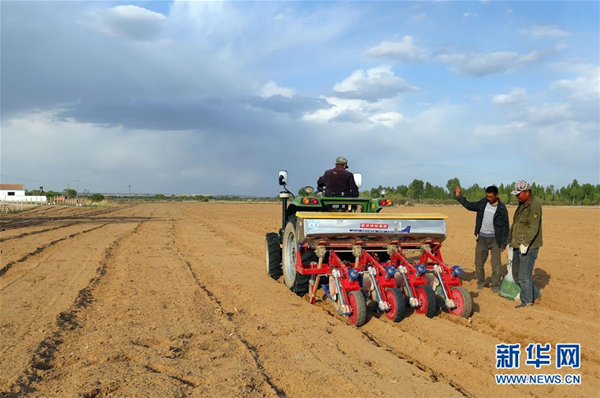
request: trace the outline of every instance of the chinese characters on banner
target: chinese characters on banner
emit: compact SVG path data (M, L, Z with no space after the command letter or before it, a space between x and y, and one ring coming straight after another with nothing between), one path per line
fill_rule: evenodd
M581 351L579 343L573 344L564 344L558 343L556 347L554 359L556 369L566 368L579 369L581 365ZM514 344L500 344L496 345L496 369L519 369L521 362L521 343ZM545 344L537 343L529 343L525 349L526 358L524 362L526 366L531 366L539 369L544 366L550 366L552 363L552 347L550 343Z

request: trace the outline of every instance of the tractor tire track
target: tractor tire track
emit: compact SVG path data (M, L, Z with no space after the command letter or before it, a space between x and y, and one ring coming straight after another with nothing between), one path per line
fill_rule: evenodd
M105 222L105 224L82 231L71 234L65 237L60 238L52 241L45 245L41 246L37 248L33 251L28 253L24 256L16 260L10 262L4 265L0 270L0 277L4 276L15 264L22 263L29 259L38 255L43 252L47 249L59 243L73 238L96 230L104 227L109 224Z
M452 387L456 391L463 396L471 398L477 396L467 390L467 389L451 380L443 374L426 365L410 355L406 355L388 344L372 333L361 329L362 328L356 328L364 337L367 340L376 347L384 350L392 354L402 360L407 362L427 374L433 382L441 382L446 383ZM331 316L344 322L338 314L329 306L320 305L316 306ZM374 316L370 320L370 322L378 321Z
M285 397L286 395L282 388L276 385L262 364L259 353L255 346L254 346L240 335L236 330L237 326L234 321L233 317L233 313L227 312L224 308L220 300L202 283L193 269L192 264L188 261L182 258L184 263L189 270L193 278L200 289L217 307L226 318L234 327L234 335L238 341L240 341L250 354L259 372L264 379L264 380L277 396L281 397Z
M443 368L439 367L433 367L420 360L412 353L407 353L406 350L400 350L400 346L396 347L385 342L386 338L385 332L379 333L379 330L370 332L357 328L365 337L369 341L377 347L385 350L416 367L420 370L430 375L431 380L436 382L440 381L450 386L458 393L464 396L471 397L475 396L473 392L475 386L467 387L461 383L457 383L451 372L444 372ZM252 246L246 242L239 241L235 235L228 231L229 225L220 222L218 227L204 218L199 220L209 231L227 241L232 242L236 242L236 248L251 256L256 257L256 252L250 248L258 246L256 245ZM470 333L475 333L485 338L492 337L497 338L496 333L486 333L471 327L460 320L455 321L446 319L438 319L441 321L454 323ZM319 305L324 311L343 322L345 321L336 315L333 310L324 305ZM435 340L435 333L427 333L426 339L423 343L429 345ZM481 370L481 363L476 362L468 364L475 371ZM384 327L386 322L372 315L370 322L381 323ZM407 332L410 337L421 340L418 334ZM526 392L521 389L522 393L535 396L534 392L530 390ZM490 381L494 378L490 369ZM434 348L438 345L434 343L431 351L434 352ZM255 235L259 235L255 232L247 231ZM521 335L521 339L525 339L525 335ZM532 337L530 335L528 341L531 341ZM401 325L393 325L396 327L401 327ZM498 343L504 340L500 339Z
M178 237L174 235L169 217L164 215L166 207L161 207L160 222L148 223L118 249L119 263L110 262L107 276L94 292L95 301L80 317L85 320L63 345L54 360L55 366L36 387L38 395L75 395L88 396L105 395L108 391L123 396L145 395L143 386L154 385L153 394L162 396L217 395L219 391L226 396L250 395L263 396L276 395L262 377L246 347L230 333L231 325L196 283L174 245Z
M209 231L213 236L226 243L226 245L230 250L231 255L239 256L243 253L247 257L255 257L256 253L248 246L240 242L233 236L217 227L208 221L203 217L198 217L198 215L186 213L186 219L193 218L194 222L203 226L199 229ZM453 390L458 396L473 396L462 387L455 384L445 383L446 379L442 379L433 370L421 365L417 360L409 361L405 357L392 352L381 345L374 344L372 340L363 337L364 341L372 346L377 350L386 351L396 359L415 369L412 373L421 377L435 383L441 380L447 385L449 390ZM190 269L202 290L221 308L222 308L227 318L237 325L235 318L235 313L226 311L222 302L216 297L214 292L206 287L198 278L194 271L194 268L203 269L206 265L192 265L189 260L185 259L186 264ZM335 325L343 328L348 327L347 332L353 334L356 330L364 337L363 332L358 329L345 325L345 321L336 319L341 324ZM262 369L266 370L261 362L258 349L252 345L247 348L252 352L256 352L258 365ZM367 361L366 363L370 372L380 378L385 378ZM345 352L338 346L337 352ZM273 385L273 388L284 389L276 385ZM330 316L320 317L324 320ZM231 308L232 303L228 303ZM247 344L247 340L242 338ZM233 254L237 252L240 254Z
M251 356L256 367L266 383L278 397L285 397L286 395L283 389L275 384L272 378L266 370L260 358L259 352L254 345L240 335L232 313L226 311L222 303L216 295L201 281L190 262L185 257L181 250L178 246L176 236L175 220L171 219L172 224L171 229L173 241L173 247L175 247L177 254L186 266L196 284L209 300L214 303L219 310L225 317L225 318L234 328L233 334L238 341L244 346Z
M27 232L17 235L4 238L0 238L0 243L11 240L18 239L33 235L39 234L56 230L72 226L78 224L80 224L76 222L72 222L74 223L70 223L58 226L45 229L31 232Z
M69 333L80 327L79 318L80 313L90 306L94 300L93 293L107 273L107 269L114 256L115 251L125 239L138 232L144 222L143 220L132 230L115 239L104 252L103 257L96 271L96 275L91 279L86 287L80 290L70 308L57 315L54 326L55 330L40 342L32 355L28 365L7 392L0 392L0 396L10 397L33 393L37 390L34 385L43 379L43 372L53 368L53 362L61 346L67 338Z
M34 217L36 218L22 220L17 217L15 217L0 219L0 221L8 220L5 222L0 224L0 231L10 230L41 225L54 221L75 220L81 220L100 215L104 215L123 210L126 210L136 205L131 205L127 207L118 207L107 209L99 209L101 210L91 209L80 210L77 208L69 208L67 214L62 215L60 214L55 214L51 216L45 216L40 218ZM16 218L16 220L11 221L12 218Z

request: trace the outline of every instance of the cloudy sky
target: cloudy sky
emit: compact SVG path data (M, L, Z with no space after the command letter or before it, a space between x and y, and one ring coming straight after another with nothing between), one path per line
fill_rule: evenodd
M449 178L458 177L464 185L508 182L521 179L560 186L576 178L581 182L599 183L599 3L546 1L394 2L77 2L1 2L1 171L3 183L23 182L30 188L62 189L80 179L80 189L104 192L126 192L130 183L134 192L272 195L278 192L277 170L288 169L292 189L312 183L340 156L348 157L351 170L364 173L364 187L406 184L417 177L443 186Z

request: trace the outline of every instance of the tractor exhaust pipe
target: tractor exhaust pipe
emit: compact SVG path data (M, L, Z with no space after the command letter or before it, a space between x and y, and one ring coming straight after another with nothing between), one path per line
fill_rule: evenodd
M280 239L282 239L283 235L287 222L287 217L286 213L287 207L287 201L290 196L289 192L284 191L280 191L279 197L282 201L282 227L279 234L280 235Z

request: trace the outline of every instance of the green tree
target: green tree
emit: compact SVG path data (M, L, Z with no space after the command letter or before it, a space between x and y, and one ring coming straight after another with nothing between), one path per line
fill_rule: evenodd
M416 199L420 199L423 197L424 187L424 183L422 180L414 179L409 186L409 191L412 191L412 195L409 197Z
M460 187L460 183L459 178L455 178L457 177L453 178L452 178L447 181L446 186L451 197L454 196L454 189L457 185L458 186Z
M97 193L90 195L89 198L92 202L99 202L104 200L105 199L104 195L103 195L99 193Z

